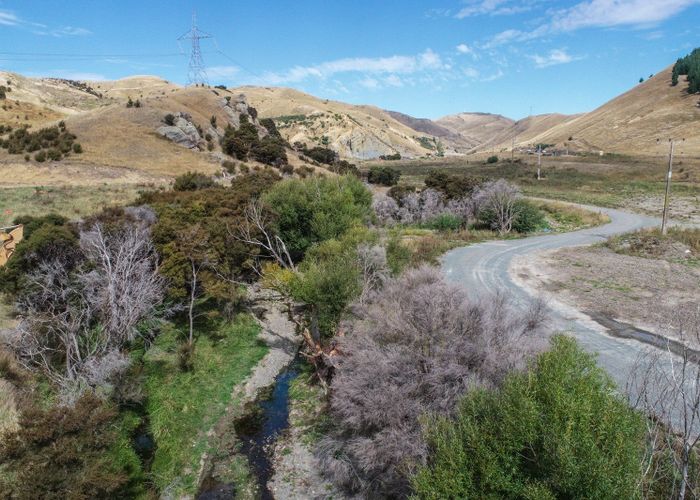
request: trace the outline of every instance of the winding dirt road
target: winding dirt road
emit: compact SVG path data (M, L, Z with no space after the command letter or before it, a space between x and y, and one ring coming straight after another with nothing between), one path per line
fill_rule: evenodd
M582 207L591 210L603 212L609 216L611 221L605 225L569 233L537 236L521 239L488 242L455 249L442 256L441 265L447 280L463 287L476 296L500 291L509 294L517 307L524 307L538 292L524 287L512 272L511 265L514 258L522 258L530 254L547 250L598 243L613 235L660 224L658 219L613 209L593 207ZM640 354L650 346L638 341L611 336L604 327L579 311L557 302L551 309L551 330L571 333L587 351L597 353L599 364L608 371L621 388L625 388L630 370Z

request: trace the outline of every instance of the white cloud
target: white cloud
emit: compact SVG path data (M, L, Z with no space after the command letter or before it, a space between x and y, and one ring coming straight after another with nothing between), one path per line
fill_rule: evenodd
M236 66L213 66L206 69L208 76L212 77L225 78L232 78L240 74L240 69Z
M282 73L268 72L259 77L260 83L271 85L295 83L311 78L327 79L342 73L361 73L365 75L391 75L412 74L424 71L444 69L448 67L442 60L440 55L427 48L424 52L413 56L406 56L398 55L386 57L370 58L345 58L309 66L296 66Z
M499 68L496 72L492 74L481 79L482 82L489 82L494 81L503 77L504 76L504 72Z
M457 52L461 54L469 54L473 53L473 49L466 44L462 43L456 46L456 48Z
M5 10L0 10L0 25L9 26L13 26L30 30L36 35L60 37L67 36L82 36L91 35L92 31L80 27L66 26L50 29L47 25L26 20L18 16L13 12Z
M477 69L470 67L465 67L467 68L462 68L462 73L467 77L473 79L475 79L479 77L480 73Z
M552 11L548 13L551 21L538 27L531 31L525 31L510 29L497 34L484 44L484 48L491 48L496 46L514 42L522 42L557 33L570 32L586 28L604 28L621 26L638 27L650 27L674 16L691 6L700 4L700 0L588 0L579 3L569 8Z
M403 87L404 85L403 81L398 75L392 74L383 79L383 81L386 85L394 87Z
M571 31L588 27L637 26L653 25L672 17L689 7L696 4L700 4L700 0L590 0L578 4L570 8L555 12L551 26L554 31Z
M2 10L0 13L0 25L11 26L15 26L21 23L21 21L16 15L11 12Z
M539 3L544 0L466 0L466 6L460 9L455 15L456 18L461 19L474 16L483 15L510 15L518 13L530 11L534 8L535 4Z
M67 36L85 36L93 34L91 31L84 28L75 27L67 26L66 26L52 30L48 33L52 36L58 37Z
M368 77L359 81L358 83L362 86L368 89L373 90L377 89L381 86L380 85L379 81L373 78Z
M564 64L580 59L572 56L563 49L555 49L550 51L548 55L544 56L537 55L530 56L530 57L538 68L543 68L555 65Z

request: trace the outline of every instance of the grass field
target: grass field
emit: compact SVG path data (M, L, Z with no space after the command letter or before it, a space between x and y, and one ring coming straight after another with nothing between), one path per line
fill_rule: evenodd
M50 186L0 188L0 227L8 225L19 215L27 215L38 216L50 213L57 213L72 219L83 217L96 212L104 207L133 202L144 191L155 189L156 185L136 184L105 184L100 186Z
M177 349L182 333L175 328L169 328L160 335L145 357L146 391L148 399L147 407L152 431L157 446L151 470L152 480L161 492L166 488L169 496L193 495L201 457L210 447L208 432L223 414L230 401L233 388L247 377L251 370L267 352L267 347L258 340L259 326L250 315L240 315L233 323L223 324L197 340L194 358L194 370L185 373L179 369Z
M627 206L630 200L647 196L661 196L665 188L666 162L665 158L649 158L639 159L618 155L603 156L544 158L542 168L542 180L536 180L536 159L531 156L520 157L520 163L504 161L494 164L464 159L446 159L430 161L395 161L382 163L402 171L401 184L421 185L426 175L432 170L440 170L452 173L487 178L504 178L517 183L526 195L615 208ZM697 198L700 193L700 163L695 159L680 159L675 163L672 189L675 196ZM363 164L363 170L374 164L370 162Z

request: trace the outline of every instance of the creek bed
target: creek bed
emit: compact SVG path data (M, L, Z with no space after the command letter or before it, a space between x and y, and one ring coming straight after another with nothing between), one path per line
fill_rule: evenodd
M244 415L238 418L234 423L240 453L246 456L252 474L256 482L260 498L264 500L275 499L267 484L274 472L272 457L276 440L289 427L289 392L290 384L300 373L302 359L298 354L290 364L277 375L274 383L269 389L261 392L257 399L246 406ZM212 482L201 489L198 498L223 498L228 492L225 485L218 483Z

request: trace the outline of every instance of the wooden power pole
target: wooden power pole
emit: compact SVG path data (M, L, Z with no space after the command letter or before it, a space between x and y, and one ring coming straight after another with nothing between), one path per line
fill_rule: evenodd
M664 203L663 209L662 224L661 231L663 236L667 234L668 215L670 192L670 187L672 174L672 170L674 151L674 141L672 138L670 141L670 149L669 154L668 169L666 179L666 183Z

